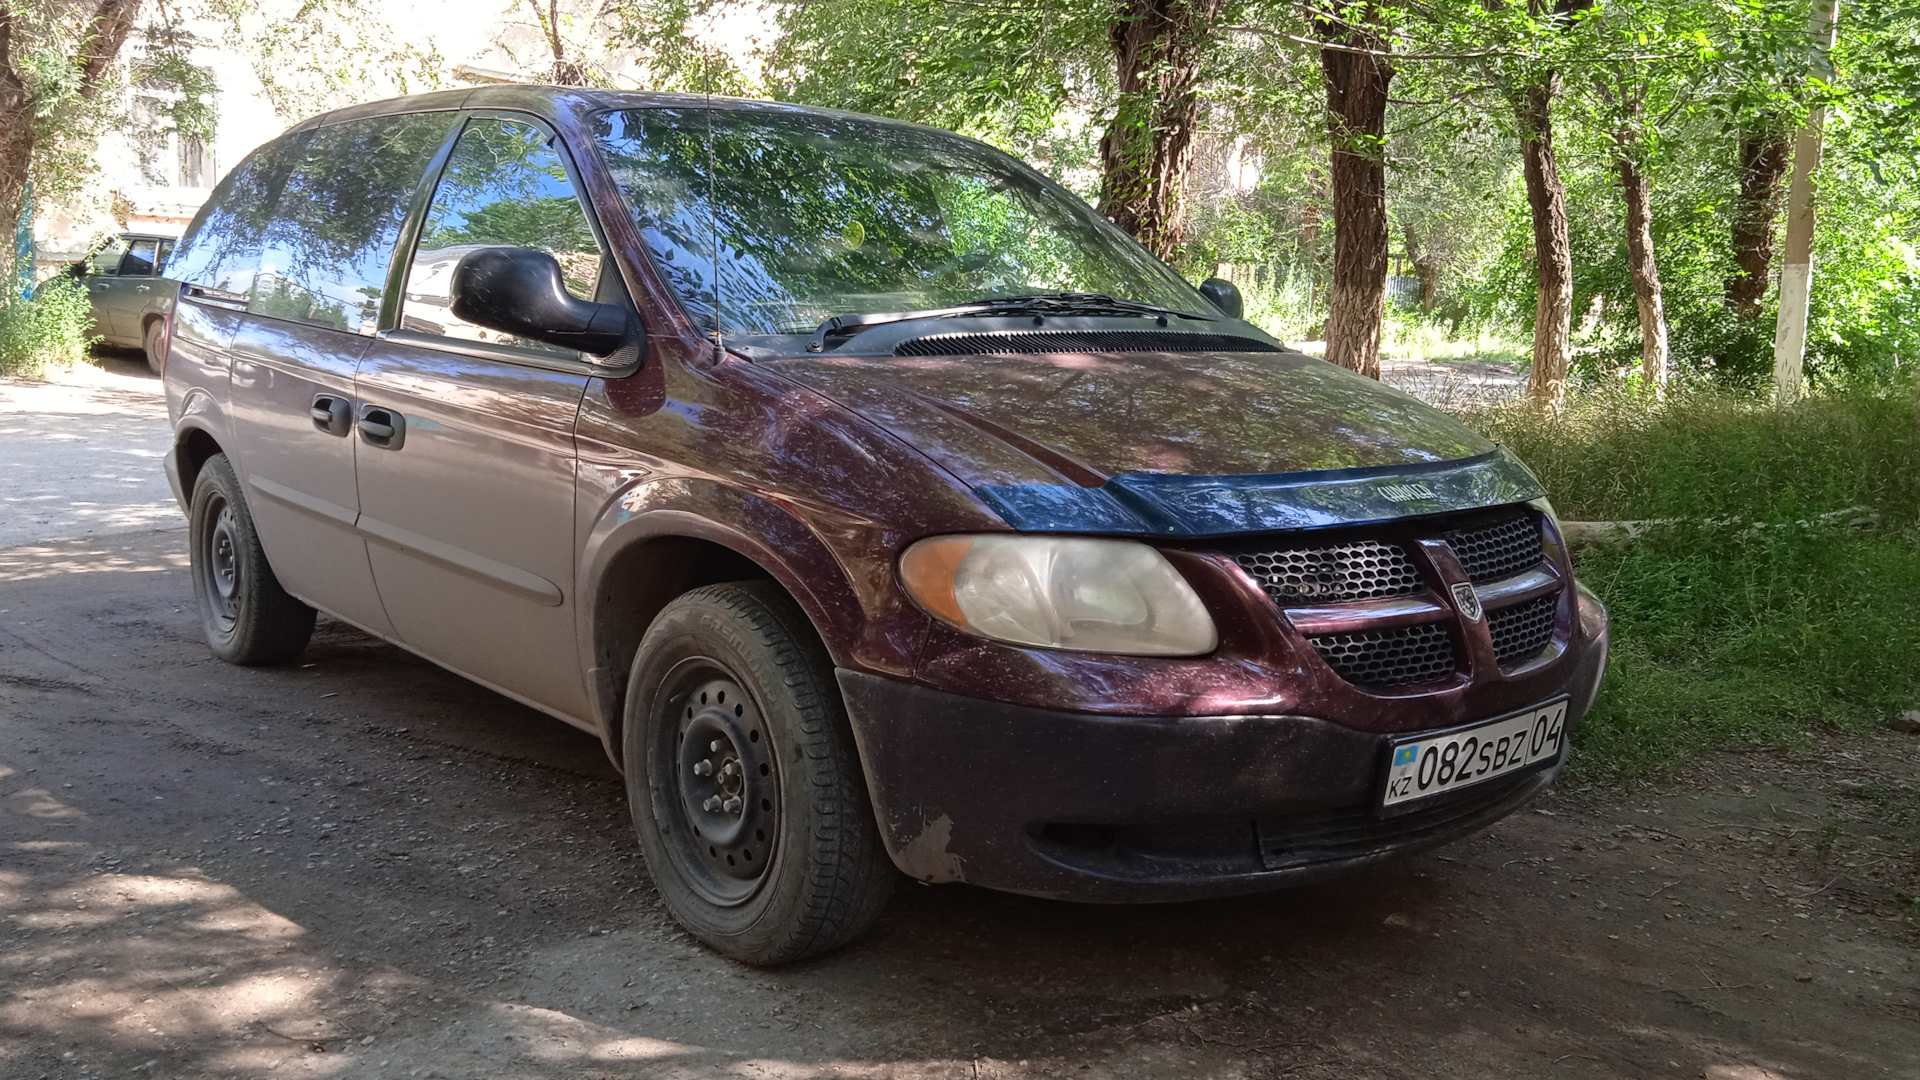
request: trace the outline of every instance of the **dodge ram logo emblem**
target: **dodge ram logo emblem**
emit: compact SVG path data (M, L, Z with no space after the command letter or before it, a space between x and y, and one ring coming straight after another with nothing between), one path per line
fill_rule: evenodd
M1472 584L1467 582L1453 583L1450 588L1461 614L1470 621L1478 621L1482 614L1481 602Z

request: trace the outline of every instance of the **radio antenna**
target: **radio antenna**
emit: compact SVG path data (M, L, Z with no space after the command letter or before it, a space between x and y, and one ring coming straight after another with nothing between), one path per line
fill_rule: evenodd
M712 58L708 56L706 74L706 107L705 111L706 133L706 159L708 178L708 202L712 248L713 321L711 335L713 346L713 361L718 363L725 357L722 333L720 237L717 218L715 164L713 140L713 77Z

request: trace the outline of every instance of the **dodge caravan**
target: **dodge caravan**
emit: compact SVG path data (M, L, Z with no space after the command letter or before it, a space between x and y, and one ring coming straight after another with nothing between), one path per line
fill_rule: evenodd
M623 774L645 860L672 915L719 951L758 964L785 962L847 942L875 920L900 875L1076 901L1145 902L1234 894L1295 884L1457 838L1513 812L1552 782L1606 666L1605 610L1578 584L1542 486L1513 455L1402 393L1289 349L1244 320L1230 283L1191 285L1068 191L1000 151L941 131L858 115L764 103L538 87L482 87L358 106L307 120L248 157L221 181L168 265L182 285L161 353L176 441L165 468L190 518L192 583L211 650L239 665L292 660L323 612L599 737Z

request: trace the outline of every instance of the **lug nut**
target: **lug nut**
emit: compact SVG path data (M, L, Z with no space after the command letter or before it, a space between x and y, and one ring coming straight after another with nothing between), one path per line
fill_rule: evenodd
M724 741L720 739L715 739L710 742L710 751L716 753L720 752L724 746Z
M713 770L712 761L704 759L695 763L693 767L693 771L695 775L704 777L712 774Z
M743 803L741 798L736 796L726 799L721 808L728 813L739 813L742 807Z
M722 767L720 774L723 778L731 778L738 774L740 770L737 762L730 762Z
M722 809L722 800L720 796L714 795L705 800L702 805L705 810L709 812L714 812Z

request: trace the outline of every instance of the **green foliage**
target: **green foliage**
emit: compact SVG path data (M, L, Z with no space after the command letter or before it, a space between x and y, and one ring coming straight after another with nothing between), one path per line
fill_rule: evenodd
M76 364L84 360L90 337L91 306L85 291L63 278L47 283L29 300L8 289L0 298L0 377L37 376L49 367Z
M201 42L179 22L172 5L158 4L160 17L149 23L144 32L144 48L130 66L129 79L138 102L134 117L129 117L129 133L141 152L143 168L151 175L154 171L153 160L170 137L212 142L218 124L213 102L220 90L212 69L192 62L193 51Z
M1625 780L1665 772L1710 749L1798 746L1812 729L1861 731L1920 701L1920 425L1910 381L1896 392L1848 391L1780 407L1717 391L1676 392L1665 403L1617 388L1576 396L1558 420L1521 406L1491 411L1470 418L1486 434L1509 445L1536 470L1564 519L1660 521L1636 540L1606 544L1580 555L1580 578L1606 602L1613 620L1613 655L1606 691L1578 736L1580 768L1592 775ZM1821 519L1858 506L1865 511Z
M1111 49L1105 37L1113 12L1103 5L1033 2L963 5L936 0L821 0L784 7L781 17L782 35L768 70L774 95L790 100L846 108L945 127L1014 148L1029 149L1044 145L1060 126L1063 110L1078 106L1098 112L1113 107Z
M398 33L386 20L380 0L274 0L265 4L249 0L204 0L210 12L225 23L230 44L249 57L264 94L281 118L295 120L334 108L389 96L433 90L447 85L447 64L430 39L423 43Z

